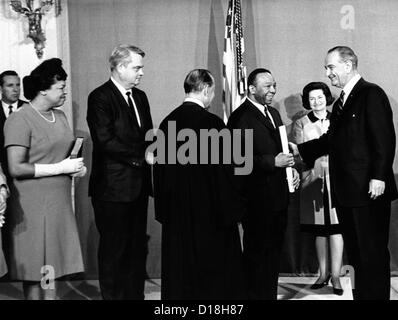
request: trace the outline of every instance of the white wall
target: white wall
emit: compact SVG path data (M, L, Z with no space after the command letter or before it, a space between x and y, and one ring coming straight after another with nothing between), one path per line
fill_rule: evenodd
M37 57L33 41L27 37L28 31L28 19L23 15L15 12L9 5L9 0L0 0L0 42L1 46L0 53L0 73L6 70L14 70L20 75L21 79L28 74L38 65L43 61L50 58L57 57L63 60L65 70L70 76L69 49L69 38L67 8L66 0L62 0L62 7L61 16L55 17L54 7L42 17L42 29L47 39L45 44L44 53L41 60ZM69 75L68 84L69 99L64 104L63 108L72 126L71 89ZM39 1L35 0L35 8L39 6ZM25 6L25 1L21 0L23 6ZM23 87L21 98L23 98Z

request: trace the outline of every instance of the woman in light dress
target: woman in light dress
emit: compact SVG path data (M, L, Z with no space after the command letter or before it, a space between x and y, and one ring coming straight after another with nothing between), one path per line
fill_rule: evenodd
M311 287L313 289L318 289L326 286L331 278L334 293L341 296L343 292L339 277L342 263L343 247L343 239L335 208L332 207L330 189L328 162L328 156L326 155L317 159L314 164L313 169L303 166L301 174L300 215L301 230L315 235L315 241L317 256L319 264L319 277ZM298 144L317 138L328 131L330 120L330 113L327 109L327 106L332 104L333 100L330 90L326 84L322 82L312 82L303 87L302 101L304 108L311 110L309 113L295 122L292 129L293 141ZM330 263L329 260L329 251L330 253Z

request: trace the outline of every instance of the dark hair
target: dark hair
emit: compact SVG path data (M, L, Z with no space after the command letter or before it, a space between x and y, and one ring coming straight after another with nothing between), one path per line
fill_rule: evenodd
M214 84L214 79L210 71L209 71L205 69L195 69L191 71L190 71L186 77L184 81L184 89L185 93L198 92L199 92L207 85L211 88Z
M254 85L255 86L257 78L257 75L261 73L266 73L273 74L268 69L262 68L257 68L250 73L248 77L247 84L248 92L250 92L249 90L249 86L252 85Z
M329 88L325 83L321 82L310 82L303 88L302 99L302 103L304 108L310 110L311 108L309 102L309 93L314 90L322 90L326 98L326 104L327 106L332 104L334 100L334 99Z
M62 67L62 61L58 58L51 58L53 59L46 60L33 70L30 75L23 78L23 82L24 94L27 99L31 100L36 97L39 92L40 91L49 89L56 81L66 81L67 75L65 71Z
M14 71L12 70L8 70L3 72L0 74L0 86L3 86L4 82L4 77L9 76L17 76L18 78L18 74Z
M328 50L327 54L329 54L333 52L338 52L341 59L344 61L350 60L352 63L354 71L358 66L358 58L357 56L351 48L346 46L337 46Z

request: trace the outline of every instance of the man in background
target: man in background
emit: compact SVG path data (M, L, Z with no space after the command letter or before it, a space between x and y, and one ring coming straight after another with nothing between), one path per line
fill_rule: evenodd
M20 100L20 91L21 87L20 82L20 78L16 72L12 70L7 70L0 74L0 89L1 97L0 120L0 161L4 172L8 179L9 176L8 173L7 158L6 153L4 150L4 135L3 130L4 124L6 120L11 113L16 111L22 104L26 103L26 101Z
M5 180L10 184L12 180L9 174L7 154L4 148L4 133L3 129L6 120L12 112L14 112L23 105L27 101L20 100L21 85L19 76L14 70L8 70L0 73L0 89L1 97L0 120L0 163ZM5 222L8 211L4 210L0 215L3 225L3 232L1 233L3 244L3 248L6 259L8 259L9 239L8 232L9 234L8 224ZM0 193L6 192L9 193L9 189L2 185L0 187ZM12 184L8 186L12 189Z

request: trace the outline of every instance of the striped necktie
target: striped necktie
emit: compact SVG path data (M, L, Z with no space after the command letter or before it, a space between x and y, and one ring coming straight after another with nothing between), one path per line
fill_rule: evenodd
M344 90L342 90L340 95L336 103L337 111L337 113L339 116L342 112L344 103L344 96L345 94Z

